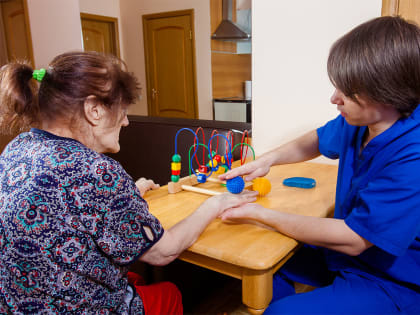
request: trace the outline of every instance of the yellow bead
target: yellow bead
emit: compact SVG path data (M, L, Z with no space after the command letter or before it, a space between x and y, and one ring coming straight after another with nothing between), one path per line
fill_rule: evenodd
M213 159L212 162L209 163L211 167L215 167L219 164L218 163L216 159Z
M171 170L180 170L181 168L181 163L176 162L172 162L171 165Z
M221 164L225 164L226 161L224 155L221 156L221 162L220 160Z
M215 174L222 174L226 172L226 169L222 167L219 167L215 172Z
M271 191L271 184L269 180L265 178L262 177L254 179L253 184L253 190L259 192L259 196L263 196L267 194Z

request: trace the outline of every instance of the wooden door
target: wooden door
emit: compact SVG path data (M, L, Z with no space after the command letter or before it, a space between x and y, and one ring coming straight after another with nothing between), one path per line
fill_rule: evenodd
M196 87L195 54L193 24L193 10L184 10L143 16L144 43L146 66L148 109L149 116L171 117L184 118L198 118Z
M0 2L3 25L4 43L6 47L7 54L7 58L2 58L3 62L11 61L16 59L23 60L27 60L34 65L33 57L32 42L29 24L27 5L26 0L9 0L11 1Z
M120 57L118 26L118 22L117 18L96 15L81 13L81 24L82 28L84 51L95 51L103 53L108 53Z
M16 59L29 61L33 66L34 64L31 35L29 24L27 5L26 0L12 0L4 2L0 2L0 11L2 23L0 23L2 39L1 46L2 50L1 53L0 66L1 66L9 61L17 60ZM4 148L17 134L0 134L0 154Z
M404 18L415 22L420 26L420 0L382 0L382 15L398 15Z

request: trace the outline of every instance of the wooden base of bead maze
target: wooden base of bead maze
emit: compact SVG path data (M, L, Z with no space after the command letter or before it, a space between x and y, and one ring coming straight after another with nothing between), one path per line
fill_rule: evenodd
M222 192L193 186L200 184L197 180L196 176L187 176L182 178L177 182L168 182L168 192L172 194L177 193L183 190L188 191L209 195L218 195L224 193ZM217 178L209 177L206 180L210 182L218 183L223 184L221 183L225 183ZM252 186L252 182L248 182L250 183L245 183L245 188Z

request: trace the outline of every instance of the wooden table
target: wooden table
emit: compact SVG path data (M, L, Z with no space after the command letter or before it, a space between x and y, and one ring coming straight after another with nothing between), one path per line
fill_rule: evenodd
M195 243L183 253L179 258L184 261L242 280L242 300L252 314L262 314L272 298L272 281L273 273L287 261L299 247L299 243L295 240L276 232L251 223L245 224L226 222L216 218L206 229ZM256 201L265 207L305 215L320 217L325 217L333 211L334 203L337 172L337 166L307 162L273 167L267 177L273 186L270 193ZM168 194L166 186L162 186L159 190L148 192L145 197L149 204L150 212L160 220L166 230L190 214L209 196L197 193L184 191L174 194ZM282 183L285 178L297 176L314 178L317 183L315 188L309 189L296 188L284 186ZM227 190L219 184L207 182L198 186L214 190Z

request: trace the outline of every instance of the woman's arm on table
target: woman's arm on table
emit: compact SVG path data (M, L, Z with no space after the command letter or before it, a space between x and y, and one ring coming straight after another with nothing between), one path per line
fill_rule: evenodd
M140 260L153 265L166 265L175 259L186 249L192 245L207 226L224 211L231 208L241 206L255 201L258 192L245 191L237 195L229 193L218 195L207 199L196 211L186 218L178 223L168 230L166 230L160 240L141 256Z
M267 209L258 204L250 204L239 208L231 209L224 212L221 216L222 220L247 219L251 219L272 227L276 230L296 240L309 244L327 248L353 256L357 256L365 250L372 246L372 244L349 228L343 220L331 218L321 218L292 214L284 212Z
M245 164L226 173L219 176L219 179L224 180L238 176L247 175L244 179L246 181L250 181L257 177L265 176L268 173L271 166L281 164L288 164L306 161L314 158L320 155L318 147L318 136L316 130L313 130L275 149L264 154L254 161Z

